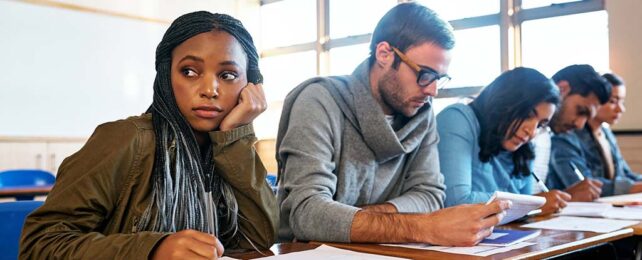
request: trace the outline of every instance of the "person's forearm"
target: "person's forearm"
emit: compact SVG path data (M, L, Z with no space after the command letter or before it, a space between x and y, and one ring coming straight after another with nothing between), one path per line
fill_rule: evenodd
M413 219L420 217L420 214L398 214L384 213L365 210L360 210L355 216L352 223L350 239L352 243L397 243L422 242L413 236L417 229L414 226L419 222Z
M361 207L362 210L371 212L388 213L398 213L398 211L396 207L392 204L388 203L382 203L384 204L379 204L369 205Z

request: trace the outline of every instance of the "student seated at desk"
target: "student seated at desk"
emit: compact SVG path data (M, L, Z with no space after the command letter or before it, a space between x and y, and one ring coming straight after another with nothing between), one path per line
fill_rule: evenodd
M601 196L608 196L632 193L642 192L642 175L632 172L625 160L623 159L615 137L612 132L605 124L614 125L625 111L624 102L626 95L626 88L620 77L609 73L602 76L612 84L611 98L597 110L596 116L589 120L585 127L552 140L554 152L557 156L573 163L586 178L596 179L602 182ZM560 185L572 184L578 180L578 176L573 172L553 171L551 177Z
M550 124L553 134L551 138L551 146L546 184L549 188L562 189L573 197L570 201L590 202L600 197L603 184L600 180L593 178L578 178L568 157L559 155L565 148L555 147L560 145L559 140L565 139L575 129L582 129L589 120L595 116L598 109L610 99L612 87L610 83L595 71L593 67L587 64L576 64L565 67L554 74L552 78L560 90L562 98L562 104L560 108L554 115ZM559 174L573 174L575 178L565 178L563 182Z
M202 11L183 15L172 23L156 50L156 72L153 102L147 114L100 125L80 151L65 160L60 168L56 184L44 204L27 218L21 240L20 259L211 259L222 255L224 248L268 248L275 242L278 216L275 198L265 179L266 172L253 148L255 138L251 123L266 107L258 64L258 56L251 37L239 21L229 16Z
M534 158L534 153L530 140L540 131L546 128L560 100L559 92L552 82L536 70L527 68L516 68L501 75L482 91L478 97L470 104L454 104L444 109L437 117L437 128L440 136L439 149L441 170L444 175L446 186L446 206L453 206L468 203L483 203L489 200L495 191L502 191L520 194L531 194L533 179L531 168L531 163ZM564 208L571 195L558 190L536 194L547 198L547 202L542 208L543 213L551 213Z
M430 99L448 79L447 72L454 40L452 28L431 10L416 3L402 3L387 12L375 28L370 46L370 57L362 62L351 75L310 79L297 87L288 95L284 103L277 139L280 179L278 195L281 214L279 237L283 241L306 240L344 242L393 243L429 243L439 245L472 246L491 234L492 229L504 216L503 212L511 204L507 201L497 201L489 205L477 204L442 209L444 196L443 177L439 171L437 144L438 140Z

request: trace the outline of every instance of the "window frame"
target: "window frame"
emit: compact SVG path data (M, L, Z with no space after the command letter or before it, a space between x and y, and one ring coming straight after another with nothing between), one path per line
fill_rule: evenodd
M501 2L499 13L470 17L447 21L453 26L454 30L470 29L493 25L499 25L500 35L500 57L501 71L506 71L521 65L522 50L521 45L521 26L523 22L527 21L606 10L604 0L582 0L575 2L552 4L548 6L525 9L521 9L521 0L497 0ZM330 38L330 0L316 0L317 4L317 41L287 46L283 46L264 50L260 53L261 58L297 52L315 50L317 54L317 75L328 75L330 70L330 59L329 55L330 49L360 44L369 43L373 33L354 35L334 39ZM476 95L484 86L458 86L441 90L436 98L443 98ZM260 6L282 1L284 0L260 0ZM397 0L398 3L411 2L410 0Z

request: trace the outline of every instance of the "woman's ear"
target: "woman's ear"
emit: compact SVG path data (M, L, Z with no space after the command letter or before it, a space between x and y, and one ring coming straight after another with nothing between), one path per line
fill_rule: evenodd
M383 69L388 67L392 65L394 61L394 52L388 42L382 41L377 44L375 49L376 65Z
M567 96L570 93L571 89L569 82L565 80L562 80L556 83L559 89L561 97L563 98Z

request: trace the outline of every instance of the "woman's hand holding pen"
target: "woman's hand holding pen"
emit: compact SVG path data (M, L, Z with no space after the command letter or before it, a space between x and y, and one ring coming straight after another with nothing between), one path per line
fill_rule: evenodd
M550 190L552 191L538 193L536 196L541 196L546 198L546 202L541 208L543 214L549 214L554 213L559 211L563 208L567 206L567 202L571 200L571 195L563 191L557 190Z
M188 259L217 259L222 257L224 250L223 246L217 238L210 234L194 230L184 230L165 237L161 241L157 243L156 247L152 253L151 260Z
M250 123L259 115L267 109L267 104L264 92L261 84L248 83L248 84L241 92L238 103L222 121L219 127L220 131L227 131Z
M584 180L576 183L570 187L566 189L566 192L570 193L572 197L570 201L583 202L591 202L600 197L602 189L601 188L603 184L601 181L593 179L587 178Z

